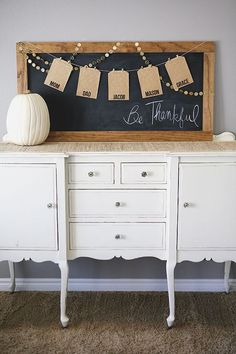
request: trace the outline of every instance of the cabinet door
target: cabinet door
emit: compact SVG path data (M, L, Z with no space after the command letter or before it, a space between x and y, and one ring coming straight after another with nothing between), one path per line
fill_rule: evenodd
M212 164L180 164L179 197L179 214L178 237L178 249L182 250L201 249L236 248L236 164L222 164L224 163Z
M52 164L0 164L0 249L46 249L50 250L57 249L57 222L56 199L56 166Z

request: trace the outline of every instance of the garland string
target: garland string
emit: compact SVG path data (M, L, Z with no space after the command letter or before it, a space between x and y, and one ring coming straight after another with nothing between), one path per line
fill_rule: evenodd
M45 60L35 53L30 50L29 52L25 51L21 46L21 53L26 56L26 58L31 65L37 70L48 73L48 69L42 68L38 65L33 62L29 58L27 54L30 54L38 60L42 60L46 66L47 64L50 68L51 63L49 61ZM75 51L68 60L74 68L75 72L80 68L86 66L70 62L78 55L78 51L81 50L81 42L76 47ZM150 61L148 61L138 42L136 42L135 45L138 51L147 65L158 67L164 65L167 61L162 62L158 64L150 64ZM180 89L179 88L179 93L186 95L195 96L202 96L204 92L200 91L200 92L194 91L196 92ZM112 55L121 44L120 42L117 42L115 46L113 46L113 50L108 51L103 58L102 56L99 60L99 64L104 59L108 58L111 53ZM59 59L55 55L43 51L38 47L31 42L27 42L33 47L38 50L42 53L52 57L54 59ZM184 52L181 56L184 56L189 53L195 51L193 50L199 47L205 43L205 41L193 47L188 51ZM164 85L168 88L173 89L173 85L170 83L163 80L161 75L160 78ZM127 69L126 72L137 72L140 68L135 69ZM108 73L112 70L99 69L99 71ZM96 62L91 62L88 67L93 67ZM22 43L22 46L25 45L25 43Z
M54 55L53 54L42 51L40 48L30 42L28 42L31 46L40 51L40 53L43 53L50 56L54 59L56 59L59 58ZM184 56L189 53L194 51L194 50L207 42L204 41L190 49L190 50L185 52L180 56ZM163 65L168 61L166 61L156 64L151 64L154 66L158 67ZM125 71L130 72L134 72L139 70L140 68L141 67L134 69L128 69ZM75 64L73 61L72 65L77 67L80 68L85 66L80 64ZM110 73L109 72L112 70L99 69L99 71L104 72Z

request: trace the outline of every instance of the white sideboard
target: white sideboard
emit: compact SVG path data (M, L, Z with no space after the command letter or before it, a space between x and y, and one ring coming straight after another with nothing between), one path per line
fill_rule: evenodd
M1 202L0 211L0 260L8 260L10 268L11 282L10 288L13 292L15 288L14 263L24 260L32 260L37 262L52 261L59 265L61 272L61 321L64 326L68 324L68 319L65 313L65 305L68 274L67 253L66 193L65 154L31 154L5 153L0 152L0 198Z
M49 260L58 264L61 270L61 322L64 327L69 323L66 314L66 299L68 276L68 268L67 261L80 257L89 257L97 259L111 259L115 257L130 259L147 256L155 257L166 261L167 278L170 312L167 322L169 327L173 326L175 314L174 291L174 270L177 263L185 260L200 261L204 259L225 262L225 286L228 291L228 280L231 261L236 261L236 220L234 207L236 203L236 143L212 143L90 143L48 143L41 146L28 148L4 144L0 144L0 192L1 204L0 235L0 260L9 260L11 279L11 290L14 291L15 283L13 262L30 259L37 262Z

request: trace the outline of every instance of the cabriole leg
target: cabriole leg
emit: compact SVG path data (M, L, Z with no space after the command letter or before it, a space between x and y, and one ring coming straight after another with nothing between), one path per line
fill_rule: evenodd
M66 261L62 261L58 263L61 271L61 285L60 304L60 313L61 311L60 317L61 323L63 327L67 327L69 320L69 319L66 314L66 300L67 296L68 276L68 262Z
M225 292L228 293L229 293L230 288L229 283L229 278L231 266L231 261L227 261L225 262L224 273L224 280Z
M175 263L166 261L168 262L166 264L167 281L168 289L169 307L169 315L167 319L167 324L170 329L173 326L175 318L175 302L174 283L174 277Z
M12 261L8 261L9 268L10 278L10 286L9 288L11 293L13 293L15 290L15 274L14 263Z

